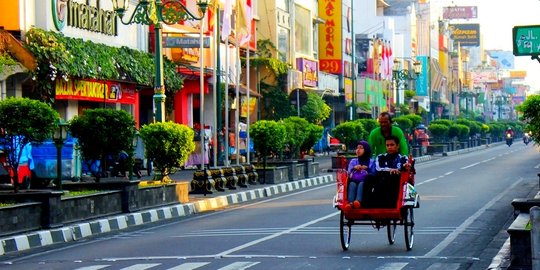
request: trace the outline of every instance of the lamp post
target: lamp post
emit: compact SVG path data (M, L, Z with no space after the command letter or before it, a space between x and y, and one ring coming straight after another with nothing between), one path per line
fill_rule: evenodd
M63 122L63 120L59 119L57 123L58 127L53 135L53 140L57 149L57 170L56 185L56 189L61 190L62 190L62 156L61 151L64 144L64 141L67 136L67 123Z
M400 112L399 105L400 96L399 98L399 92L402 86L404 86L406 80L412 80L417 77L410 76L409 72L402 69L402 65L401 60L396 58L394 61L392 69L393 71L394 88L396 92L396 99L395 103L396 111L396 116L399 116ZM418 76L421 72L422 68L422 64L418 61L414 61L413 64L414 73Z
M165 122L165 92L163 74L162 34L162 23L170 25L183 21L191 19L201 21L200 55L201 67L200 73L202 83L203 71L203 56L202 23L210 0L198 0L197 2L201 15L197 16L190 12L184 4L178 0L168 0L164 2L160 0L139 0L139 1L128 21L124 21L123 17L128 8L130 0L112 0L113 8L120 18L121 22L126 25L132 24L153 25L155 34L155 61L154 100L154 111L156 122ZM201 94L203 90L201 85Z

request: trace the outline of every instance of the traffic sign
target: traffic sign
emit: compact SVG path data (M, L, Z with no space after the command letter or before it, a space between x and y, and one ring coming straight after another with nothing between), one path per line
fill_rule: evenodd
M540 53L540 25L530 25L526 26L517 26L513 27L513 54L516 56L538 56Z

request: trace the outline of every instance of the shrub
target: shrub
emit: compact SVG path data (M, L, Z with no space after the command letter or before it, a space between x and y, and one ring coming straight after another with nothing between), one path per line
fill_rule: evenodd
M286 132L286 128L281 124L275 121L271 120L259 120L250 126L250 137L253 141L255 151L257 151L262 158L264 163L264 167L266 167L266 159L269 154L273 152L277 153L283 149L285 142Z
M0 147L7 152L7 161L15 171L14 179L18 179L18 172L19 161L22 151L17 151L17 149L21 149L29 143L40 143L52 137L52 135L57 128L57 123L59 116L57 112L45 103L39 101L26 98L14 98L12 97L0 102L0 128L3 132L0 132ZM14 189L18 191L18 181L14 181Z
M299 154L301 146L303 145L308 136L308 128L309 122L303 118L295 116L282 119L282 123L286 130L286 143L289 147L290 153L292 158L297 158Z
M300 149L300 151L305 152L307 152L322 138L324 129L322 126L315 125L310 123L307 127L307 137Z
M360 122L344 122L336 126L332 131L332 135L336 138L342 143L349 149L353 148L353 145L359 141L366 138L368 135L363 126Z
M188 126L170 122L159 122L143 126L140 131L140 135L145 145L145 153L148 158L152 160L156 169L161 174L154 176L160 180L166 177L172 172L174 168L182 166L187 160L190 154L195 150L194 135L194 131Z
M378 127L378 124L376 120L372 119L359 119L354 121L357 122L361 123L364 128L366 132L366 134L368 134L374 129Z
M76 116L69 124L69 129L72 135L78 139L78 143L80 147L82 156L90 169L91 163L97 160L101 160L101 173L106 173L106 161L108 157L116 157L121 151L125 151L132 156L133 152L133 147L132 143L136 132L134 119L130 114L123 110L103 109L89 109L84 111L83 115ZM98 182L101 174L98 172L92 172Z
M433 123L429 125L429 130L432 136L433 136L433 140L436 141L441 142L439 141L444 141L449 134L449 126L442 124Z
M406 133L410 133L413 126L413 122L409 119L405 117L401 116L393 119L394 122Z

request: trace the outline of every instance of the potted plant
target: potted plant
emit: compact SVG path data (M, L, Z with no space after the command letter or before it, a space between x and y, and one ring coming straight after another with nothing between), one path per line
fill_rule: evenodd
M250 130L250 136L253 141L255 151L259 154L259 163L261 158L262 158L263 167L262 168L263 172L266 170L267 164L267 160L268 156L272 153L276 153L284 147L286 134L286 128L281 124L275 121L271 120L260 120L251 125ZM266 174L267 173L262 173L260 178L262 183L266 183Z

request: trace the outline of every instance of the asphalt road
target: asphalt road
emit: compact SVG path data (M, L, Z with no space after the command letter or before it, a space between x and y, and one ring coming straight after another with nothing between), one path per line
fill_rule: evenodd
M42 249L24 253L0 263L0 268L29 270L36 269L154 269L370 269L486 269L507 237L505 226L512 217L511 200L518 197L529 197L538 191L538 169L540 158L537 147L518 142L510 147L502 145L462 155L451 156L417 164L416 186L421 197L421 207L415 210L415 239L412 251L406 251L403 234L403 227L398 226L395 245L388 245L385 228L379 231L369 225L353 226L351 248L345 252L341 250L339 239L339 212L331 206L331 199L335 192L335 184L324 185L280 196L235 206L230 208L160 224L153 224L133 230L91 238L85 241L58 246L51 250Z

